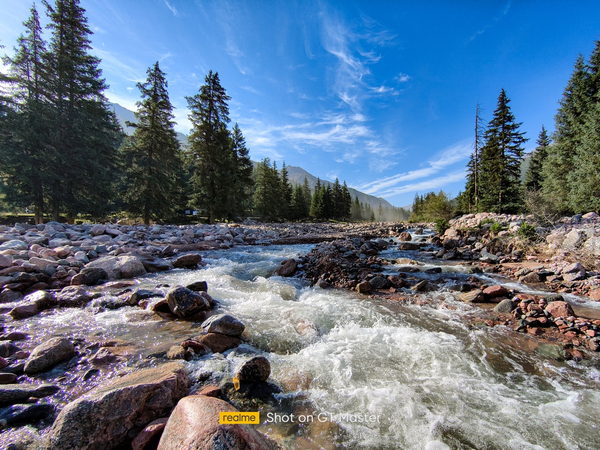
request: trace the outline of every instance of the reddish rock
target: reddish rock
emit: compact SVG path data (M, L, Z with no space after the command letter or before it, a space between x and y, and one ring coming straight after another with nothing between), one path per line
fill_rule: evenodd
M527 311L532 312L539 314L543 314L543 310L545 310L539 305L534 303L530 303L527 307Z
M509 292L505 288L499 285L492 285L494 286L490 286L483 290L483 294L488 298L490 299L504 296Z
M10 373L0 372L0 384L13 384L17 382L17 375L12 373Z
M588 295L590 299L596 301L600 301L600 288L598 288L589 291Z
M483 291L479 289L475 289L475 290L470 291L459 295L459 299L464 302L471 303L480 303L485 301L485 298L483 294Z
M522 283L531 284L540 283L541 279L538 274L539 273L533 272L530 273L520 278L519 281Z
M24 368L24 372L29 375L44 372L55 366L55 365L72 357L75 353L74 345L71 341L65 338L56 337L48 340L34 349L27 361Z
M574 314L573 310L570 304L564 301L554 301L556 302L551 302L546 306L545 311L551 315L556 318L573 316Z
M267 380L271 372L270 364L267 358L260 356L256 356L246 361L239 367L234 376L236 378L241 381L252 382L263 382Z
M586 335L590 336L591 337L595 337L597 333L596 332L596 331L589 329L585 331Z
M40 311L35 303L25 304L19 305L13 308L8 314L15 320L19 320L23 319L37 315Z
M180 363L169 363L155 368L141 370L117 379L80 397L63 408L47 435L47 449L71 450L120 448L128 439L128 433L136 427L140 429L152 421L168 414L179 399L187 393L189 382L185 366Z
M543 332L540 328L534 327L530 328L528 328L527 333L533 336L538 336L542 334Z
M586 347L592 351L596 352L600 351L600 341L599 341L595 339L590 339L586 341Z
M225 401L215 398L199 395L185 397L180 400L168 421L158 446L158 450L169 450L192 449L196 450L229 449L245 449L278 450L282 448L278 444L259 432L250 425L232 425L219 423L219 412L225 412L238 413L236 409Z
M185 268L196 267L199 262L203 261L201 255L194 253L190 253L179 256L172 262L175 268Z
M403 242L411 241L412 239L412 237L410 233L408 232L403 232L399 234L398 239Z
M169 418L165 417L153 421L144 428L132 442L131 446L133 450L148 450L156 448L158 444Z
M293 275L297 269L297 263L295 259L290 259L283 261L277 271L277 274L284 277L289 277Z
M212 352L217 353L222 353L227 350L235 348L241 344L241 340L239 338L222 334L214 333L207 333L207 334L200 336L197 340L202 344L209 348Z
M191 339L185 341L181 343L181 347L186 348L184 349L190 348L193 350L195 355L204 355L210 353L211 351L209 348L200 342L196 340Z
M199 391L195 394L199 395L203 395L205 396L218 398L220 397L222 393L220 387L212 385L211 385L203 387L200 391Z
M372 291L372 287L369 281L364 281L362 282L357 284L356 288L355 288L357 292L365 294L369 293Z

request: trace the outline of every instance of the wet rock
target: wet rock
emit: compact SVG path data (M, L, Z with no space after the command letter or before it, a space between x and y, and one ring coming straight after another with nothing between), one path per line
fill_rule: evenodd
M372 291L372 287L369 281L364 281L362 282L357 284L356 288L355 288L357 292L364 294L368 294Z
M92 300L92 296L85 288L78 286L67 286L61 290L61 292L57 294L56 298L59 306L66 307L79 307L84 305L88 303Z
M180 398L187 393L189 382L184 364L173 362L155 368L142 370L113 381L106 386L95 389L67 405L61 412L48 433L45 449L62 450L74 450L114 448L124 444L128 439L128 432L137 427L141 428L156 419L167 415Z
M199 281L191 283L185 287L193 291L198 292L198 291L207 292L208 290L207 282L205 281Z
M590 350L596 352L600 351L600 340L596 339L588 339L586 342L586 347Z
M141 260L133 256L106 256L88 263L86 267L99 268L103 269L107 274L109 280L124 278L132 278L144 275L146 271Z
M23 304L14 307L8 314L15 320L20 320L34 316L40 313L40 309L38 307L35 303Z
M561 345L555 344L549 344L541 343L538 347L537 351L540 355L560 361L567 359L567 354L565 350Z
M242 364L235 373L233 377L237 378L240 382L260 382L267 381L271 372L270 364L267 358L260 356L256 356L242 363Z
M398 235L398 239L403 242L411 241L412 239L412 237L410 233L408 232L403 232Z
M51 339L36 347L28 358L24 368L24 372L29 375L43 372L53 367L57 364L65 360L70 358L76 353L72 342L65 338L57 338L59 337Z
M501 260L500 259L499 257L493 254L486 251L482 251L480 255L480 256L479 260L484 262L497 263Z
M196 392L196 395L202 395L210 397L218 398L221 397L222 393L221 388L218 386L211 385L207 386L204 386L200 391Z
M249 425L228 425L219 423L219 412L225 412L238 413L236 409L226 402L216 398L195 395L186 397L179 402L169 419L159 443L158 450L166 450L193 449L197 450L228 449L250 449L273 450L281 448L278 444Z
M494 285L488 287L483 290L483 293L486 297L491 299L504 296L508 294L508 290L503 287L503 286L498 285Z
M198 293L182 286L175 286L168 291L166 297L169 307L174 314L182 318L193 316L199 312L208 310L212 307L206 296L209 295L203 292Z
M132 442L132 450L146 450L155 449L158 445L161 436L168 420L168 416L163 418L157 419L148 424L136 437Z
M218 333L236 337L239 337L243 332L246 326L240 321L231 315L225 314L219 314L210 317L205 321L201 325L205 332L210 333Z
M165 259L161 258L154 258L152 259L143 259L142 262L146 271L152 273L166 271L173 269L173 264L169 261Z
M479 289L476 289L469 292L466 292L459 295L459 300L469 303L480 303L485 302L485 298L483 294L483 291Z
M185 360L189 360L193 358L194 354L193 350L190 348L185 348L180 345L176 345L170 347L166 354L167 359L173 360L177 360L181 359Z
M11 384L16 383L17 379L18 378L16 374L0 372L0 384Z
M289 259L282 262L280 267L277 270L277 274L283 277L289 277L293 276L297 269L297 261L294 259Z
M548 304L544 310L554 318L567 317L574 316L573 310L570 304L564 301L553 301Z
M142 300L151 298L162 297L163 293L157 290L143 289L136 289L127 299L127 303L133 306L137 305Z
M421 292L425 290L427 287L429 283L428 280L421 280L413 286L412 287L411 289L417 292Z
M597 289L593 289L588 292L588 295L590 299L596 301L600 301L600 288L595 288Z
M320 288L323 289L327 289L332 286L331 285L330 283L321 278L317 281L316 285Z
M60 391L60 387L50 384L35 385L29 384L8 384L0 386L0 404L2 405L19 403L33 397L36 398L43 398L54 394Z
M390 282L386 277L381 276L377 276L368 281L371 285L372 289L378 290L387 289L391 287L391 283Z
M51 404L17 404L9 407L0 409L0 425L5 424L9 426L26 423L32 423L47 418L53 414L55 409L55 406Z
M104 269L97 267L84 267L80 272L71 279L71 285L80 285L95 286L99 281L104 280L108 280L108 275Z
M527 274L518 279L521 283L532 284L539 283L542 281L538 273L534 272L531 272Z
M198 355L200 356L205 355L211 352L211 350L199 341L192 339L185 341L181 343L181 347L185 349L189 349L193 350L194 354L194 355Z
M239 338L222 334L214 333L208 333L201 336L196 340L202 344L209 348L212 352L217 353L222 353L230 349L235 348L240 345L242 341Z
M403 250L410 251L419 250L421 246L419 243L405 242L403 242L399 244L399 250Z
M23 298L23 294L20 292L14 290L8 289L4 289L0 294L0 303L8 303L12 302L17 301Z
M202 260L201 255L196 253L190 253L179 256L175 259L172 263L175 268L195 268Z
M103 347L98 350L89 360L93 365L106 365L111 363L117 360L117 357L108 349Z
M4 358L9 357L15 354L16 352L21 351L21 348L8 341L0 341L0 358ZM0 365L4 364L0 362Z

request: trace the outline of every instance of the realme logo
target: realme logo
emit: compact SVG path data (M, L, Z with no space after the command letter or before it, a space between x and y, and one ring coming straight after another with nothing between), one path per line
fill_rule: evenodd
M236 413L228 412L219 412L219 424L260 424L259 412L234 412Z

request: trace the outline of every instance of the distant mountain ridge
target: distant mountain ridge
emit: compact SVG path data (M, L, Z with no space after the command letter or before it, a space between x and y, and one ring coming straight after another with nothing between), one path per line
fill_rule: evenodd
M126 134L132 135L135 129L126 125L126 122L137 123L134 112L116 103L109 102L110 107L116 115L117 119L123 128ZM288 170L289 179L292 184L303 184L305 175L312 190L316 186L317 178L301 167L293 166L286 166ZM348 188L352 197L352 201L356 196L364 204L370 205L373 209L377 209L380 205L384 208L392 208L393 206L386 200L380 197L369 195L352 188ZM187 146L187 135L178 132L177 137L182 146ZM321 183L327 185L334 185L331 181L321 180ZM341 184L345 180L340 180Z

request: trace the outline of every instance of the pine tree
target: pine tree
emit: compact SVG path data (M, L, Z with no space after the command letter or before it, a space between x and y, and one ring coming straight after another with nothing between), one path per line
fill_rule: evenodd
M307 217L308 216L305 212L306 201L304 195L304 191L301 185L295 185L293 189L292 197L291 202L290 215L292 220L299 220Z
M305 203L304 207L304 211L303 218L308 218L310 215L310 210L312 199L312 193L310 188L309 185L307 177L305 176L303 181L302 188Z
M45 206L44 192L47 187L48 161L48 150L47 145L50 135L50 125L48 119L51 113L47 104L51 94L49 88L45 44L42 37L42 30L36 8L32 5L30 18L24 24L27 33L19 37L13 58L4 57L4 63L10 66L10 78L5 79L13 84L12 95L3 100L5 132L2 133L4 142L0 146L0 170L4 173L6 184L5 194L10 203L26 206L33 204L36 224L42 223ZM13 108L8 108L9 103Z
M253 174L253 164L249 156L249 152L246 147L246 143L241 130L236 122L231 133L231 141L232 147L231 152L235 174L231 191L231 197L228 202L230 210L230 218L244 217L250 208L251 189L253 184L252 172Z
M255 214L264 219L269 220L278 220L280 210L279 205L281 189L281 180L274 162L272 167L269 158L266 158L257 165L256 189L254 195L254 206Z
M229 122L229 109L227 103L230 99L225 90L220 84L218 73L211 70L205 78L205 84L200 87L199 93L192 97L186 97L190 112L189 116L193 129L189 139L191 152L193 156L193 168L192 181L194 193L194 200L197 206L205 209L210 223L217 219L226 218L230 212L228 202L236 174L236 170L232 163L230 139L226 127Z
M345 181L344 182L342 188L342 206L340 210L340 219L346 220L350 219L351 215L352 200L350 192Z
M481 152L480 177L480 210L501 213L515 213L521 211L523 204L522 191L520 185L520 168L524 150L522 146L527 140L519 129L521 124L516 122L508 104L510 100L502 88L493 118L489 123L485 136L485 144Z
M357 196L355 196L354 200L351 207L350 216L353 221L359 221L363 219L362 209L361 204Z
M53 133L49 141L52 151L48 156L53 170L51 184L47 192L52 210L54 220L58 220L60 210L64 209L71 220L76 212L99 214L107 211L109 204L106 200L112 198L119 167L117 149L122 139L121 130L103 94L107 87L105 80L101 78L100 60L89 53L91 49L90 30L85 13L78 0L57 0L53 8L44 0L50 21L48 26L52 33L50 42L49 73L53 91L52 106L52 123Z
M157 61L154 66L148 69L146 82L136 84L141 93L142 101L137 103L138 109L135 115L138 123L130 123L126 125L134 127L133 144L125 148L127 164L126 174L128 188L125 196L128 210L142 216L145 224L149 225L151 218L166 218L172 216L177 206L185 206L175 201L181 189L178 183L178 178L182 172L182 165L179 145L174 127L173 107L169 99L167 90L168 84Z
M544 163L548 155L548 148L551 142L543 125L537 143L538 145L532 154L529 168L526 174L525 183L525 188L529 191L537 191L542 188L543 180L543 174L542 172Z
M280 187L280 198L278 203L280 208L279 211L279 216L282 220L290 218L291 211L292 195L292 187L289 181L288 171L284 161L283 163L280 178L281 182Z
M588 106L589 75L586 69L583 56L579 55L575 65L574 71L566 87L560 102L560 107L555 116L555 131L553 136L554 144L548 148L548 154L543 167L543 192L556 200L558 210L565 212L572 211L569 205L569 196L570 184L567 176L573 170L573 158L581 144L585 117Z
M324 190L319 177L317 180L313 194L311 203L310 208L310 217L317 219L322 219L324 211Z

